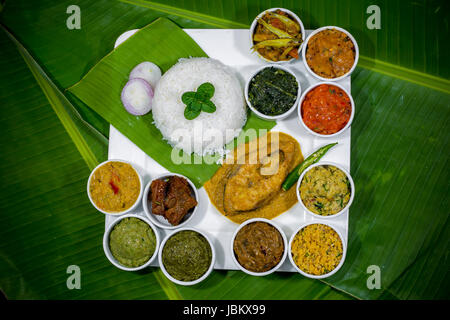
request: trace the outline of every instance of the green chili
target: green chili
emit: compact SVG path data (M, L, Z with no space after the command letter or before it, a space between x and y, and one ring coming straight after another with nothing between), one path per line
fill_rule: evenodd
M281 188L286 191L290 189L292 186L299 178L303 171L311 165L317 162L325 155L327 151L338 143L336 142L324 146L319 149L308 157L293 170L286 178Z

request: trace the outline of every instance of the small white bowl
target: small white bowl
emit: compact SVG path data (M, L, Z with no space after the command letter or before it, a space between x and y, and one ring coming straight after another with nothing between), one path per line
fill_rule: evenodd
M304 65L307 71L313 76L318 79L322 81L337 81L346 77L350 75L355 69L359 59L359 48L357 43L353 36L346 30L342 28L334 26L326 26L319 28L312 32L308 37L304 43L305 44L302 49L302 57ZM312 36L322 31L328 29L335 29L344 33L350 38L354 45L355 51L355 60L353 65L351 69L345 74L339 77L335 78L325 78L318 75L310 68L307 62L306 57L306 52L308 47L308 43Z
M252 111L260 118L267 120L280 120L285 118L291 114L295 110L297 105L299 102L302 93L300 81L296 74L292 71L286 67L279 65L272 64L270 65L266 65L257 69L251 76L247 79L244 92L247 104ZM289 110L282 114L273 116L266 115L260 112L253 107L249 100L248 92L250 83L253 78L260 72L264 69L271 67L280 69L294 76L296 81L297 81L298 87L297 97L295 102Z
M163 240L160 247L159 251L158 258L159 265L164 275L171 281L177 284L185 286L189 286L194 285L199 283L208 277L212 271L214 266L215 262L216 255L215 250L210 238L204 232L194 228L185 227L178 229ZM176 279L169 274L166 269L163 263L162 258L162 253L167 240L173 236L177 233L182 231L193 231L198 233L206 239L210 246L212 255L211 256L211 263L207 271L199 278L195 280L191 281L181 281Z
M299 22L302 38L302 42L298 49L299 56L300 56L300 52L305 41L305 31L303 23L297 15L291 11L283 8L271 8L266 10L265 10L259 14L258 15L253 21L250 27L250 34L249 38L250 42L250 47L253 47L254 44L253 39L253 34L254 34L258 19L262 17L266 12L272 12L278 10L284 11L285 12L295 19L298 24ZM281 64L288 63L293 60L300 60L298 59L292 58L288 60L280 61L274 61L267 59L261 55L259 53L256 49L255 52L259 58L266 62L273 64Z
M346 256L346 251L347 249L346 244L342 235L337 229L330 224L326 222L310 222L301 224L296 230L291 237L289 243L289 259L291 263L298 272L306 277L314 279L321 279L329 277L337 272L341 268L344 263ZM307 226L314 224L322 224L331 227L338 235L342 243L342 247L343 251L339 264L333 270L328 273L321 275L315 275L309 274L302 270L298 267L293 259L292 254L292 243L295 237L300 230Z
M170 230L180 228L187 224L191 219L197 211L199 199L198 193L196 188L192 181L186 177L182 175L168 172L157 176L154 178L147 184L143 193L142 202L145 214L149 220L157 226L161 228ZM190 186L196 200L197 204L193 209L193 211L189 213L183 218L181 223L174 226L168 222L169 221L162 216L153 214L151 210L152 206L151 199L148 198L149 194L151 190L150 186L153 181L158 179L162 179L162 180L170 178L172 176L177 176L183 178L187 180Z
M239 268L239 269L248 274L254 276L265 276L270 274L276 271L283 263L286 257L288 249L287 246L287 239L282 229L276 224L272 221L264 218L253 218L246 221L239 225L239 226L235 231L232 237L230 249L231 249L231 255L234 262ZM245 226L255 222L263 222L268 224L276 228L281 235L282 239L283 239L284 249L283 255L279 263L269 270L264 272L255 272L248 270L241 265L238 261L235 255L234 248L234 242L237 235L240 230Z
M296 186L296 192L298 200L303 208L310 214L315 217L325 219L335 218L343 214L347 210L349 209L352 204L354 197L355 193L355 189L354 182L351 176L348 171L344 169L341 165L331 162L320 162L315 164L314 164L309 167L305 170L303 172L300 176ZM326 216L319 215L311 211L306 207L301 198L299 189L304 176L309 171L313 168L319 166L323 166L328 165L333 166L344 172L350 182L351 192L349 201L345 207L335 214Z
M298 103L297 111L299 120L302 125L305 129L307 131L313 135L322 138L329 138L334 137L342 133L351 126L355 113L355 104L351 94L341 85L337 83L333 82L319 82L312 85L305 90L302 95ZM312 90L321 85L330 85L335 86L341 89L346 93L350 100L352 111L348 122L342 129L335 133L331 134L320 134L310 129L304 122L302 116L302 104L305 99L307 94Z
M160 237L159 233L157 229L149 220L144 217L134 214L127 214L122 216L121 216L110 224L107 228L104 234L103 241L103 247L105 254L111 263L118 268L127 271L135 271L143 269L149 266L156 257L158 253L160 244ZM112 254L110 250L109 243L109 237L111 232L116 225L125 218L136 218L141 220L148 224L152 229L155 235L156 241L155 251L148 261L142 265L137 267L132 268L123 266Z
M128 213L136 208L140 202L143 192L143 180L141 176L134 166L129 162L124 160L113 159L109 160L108 160L101 163L93 169L88 179L87 186L87 193L90 201L95 208L99 211L105 214L116 217ZM117 212L108 212L101 209L95 204L91 196L89 189L91 179L95 171L101 166L109 162L120 162L128 164L133 168L137 175L139 179L140 184L140 188L139 195L134 204L129 208L123 211Z

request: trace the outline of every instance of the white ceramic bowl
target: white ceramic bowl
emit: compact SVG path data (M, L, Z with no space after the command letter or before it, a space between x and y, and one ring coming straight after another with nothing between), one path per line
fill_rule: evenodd
M355 192L355 188L353 180L351 176L348 171L344 169L341 165L331 162L319 162L312 165L305 170L300 176L296 186L296 191L297 197L299 202L306 212L310 214L315 217L320 218L326 219L335 218L343 214L347 210L349 209L352 204L354 198ZM351 188L351 192L349 201L345 207L340 210L340 211L333 215L325 216L319 215L313 212L306 207L301 198L299 189L304 176L309 171L313 168L318 166L322 166L324 165L330 165L335 167L342 171L347 177L349 181Z
M163 240L160 247L158 257L158 261L161 269L164 275L171 281L175 283L180 285L189 286L194 285L199 283L208 277L212 271L215 263L216 255L215 250L210 238L204 232L194 228L185 227L178 229ZM199 278L195 280L191 281L181 281L176 279L169 274L166 269L162 261L162 253L167 240L173 236L177 233L182 231L193 231L198 233L204 237L208 242L210 246L212 255L211 256L211 263L207 271Z
M158 231L156 227L146 218L139 215L133 214L128 214L121 216L110 224L107 228L104 234L103 241L103 248L106 255L110 262L118 268L127 271L135 271L143 269L149 266L151 262L155 259L158 254L160 243L160 236ZM123 266L112 254L110 250L109 243L109 237L111 232L116 225L125 218L136 218L141 220L148 224L152 229L155 235L156 239L156 243L155 250L153 254L147 262L140 266L132 268Z
M188 222L194 215L197 211L198 205L194 207L194 209L183 218L181 223L174 226L167 221L163 216L153 214L151 210L152 206L151 199L147 198L150 192L150 188L151 184L154 180L161 179L167 179L173 176L178 176L187 180L191 188L193 194L198 204L199 198L197 190L194 184L186 177L182 175L174 173L167 173L156 176L147 184L143 193L142 202L145 213L148 219L157 226L164 229L176 229L185 226Z
M272 221L264 218L253 218L246 221L239 225L239 226L235 231L232 237L231 242L230 249L230 253L234 262L239 268L239 269L248 274L254 276L265 276L274 272L282 265L286 257L288 249L287 246L287 239L282 229L276 224ZM271 269L267 271L263 272L255 272L248 270L241 265L238 261L235 255L234 250L234 242L237 235L240 230L245 226L255 222L263 222L268 224L276 228L281 235L283 240L284 248L283 256L277 265L276 265Z
M278 10L278 9L287 13L296 20L297 23L299 23L301 31L302 39L302 44L299 46L298 51L300 57L300 52L305 41L305 30L302 22L298 16L296 14L289 10L282 8L271 8L266 10L265 10L259 14L258 15L253 21L250 27L250 36L249 34L250 47L253 47L254 43L253 40L253 36L255 29L256 28L258 19L262 17L267 11L272 12ZM280 61L274 61L267 59L261 55L259 53L256 49L255 52L259 58L266 62L274 64L282 64L287 63L293 60L298 60L300 59L291 58L290 60Z
M344 263L346 256L346 251L347 249L346 244L342 235L337 229L330 224L326 222L321 221L319 222L310 222L301 224L296 230L291 237L289 243L289 259L294 267L298 272L306 277L314 279L321 279L329 277L337 272L341 268ZM341 259L338 265L333 270L328 273L321 275L315 275L309 274L300 269L296 264L293 259L292 254L292 244L293 240L299 231L305 227L314 224L321 224L326 225L332 228L338 235L342 243L342 247L343 251Z
M88 179L87 186L87 193L90 201L95 208L99 211L103 213L108 215L117 217L118 216L128 213L136 208L140 202L143 192L144 187L143 186L143 180L141 176L134 166L129 162L124 160L112 159L108 160L101 163L96 167L92 171ZM109 162L120 162L129 164L134 170L136 173L139 179L140 183L140 188L139 195L134 204L129 208L123 211L117 212L108 212L101 209L95 204L91 196L89 189L91 179L95 171L101 166Z
M252 111L260 118L267 120L280 120L285 118L291 114L295 110L298 103L300 99L302 91L301 90L301 86L299 78L295 75L293 71L292 71L286 67L280 65L272 64L270 65L266 65L257 69L247 80L246 83L244 93L247 104ZM298 89L297 96L296 100L290 109L284 113L279 115L273 116L266 115L260 112L253 107L249 100L248 91L249 93L249 86L252 79L261 71L266 68L270 68L271 67L280 69L294 76L296 80L298 85Z
M337 83L333 82L319 82L312 85L305 90L302 95L298 103L297 111L299 120L302 125L305 129L307 131L313 135L322 138L329 138L334 137L342 133L351 126L355 113L355 104L351 94L341 85ZM304 122L302 116L302 104L305 99L307 94L312 90L317 87L324 84L329 85L335 86L343 90L348 96L350 100L351 106L352 111L348 122L342 129L335 133L331 134L320 134L310 129Z
M357 43L353 36L346 30L339 27L333 26L324 26L313 31L308 37L304 43L305 44L302 49L302 57L304 65L307 71L313 76L318 79L322 81L337 81L346 77L350 75L355 69L359 59L359 48ZM306 52L308 47L308 43L312 36L322 31L329 29L335 29L344 33L350 38L354 45L355 51L355 60L353 65L349 71L345 74L339 77L335 78L325 78L318 75L310 68L306 60Z

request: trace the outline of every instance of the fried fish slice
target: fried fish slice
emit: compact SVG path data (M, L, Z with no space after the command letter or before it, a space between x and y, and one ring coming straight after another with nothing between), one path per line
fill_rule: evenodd
M287 143L283 145L283 149L274 150L266 157L262 159L256 164L242 164L236 172L228 180L225 184L223 202L226 213L230 215L237 214L241 212L255 210L269 201L279 192L281 186L291 167L294 156L295 145L292 143ZM269 173L271 167L278 169Z

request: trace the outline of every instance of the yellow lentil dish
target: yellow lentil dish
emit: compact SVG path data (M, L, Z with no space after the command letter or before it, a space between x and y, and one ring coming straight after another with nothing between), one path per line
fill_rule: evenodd
M308 274L315 275L323 275L329 273L335 269L341 261L343 253L343 247L342 242L337 232L327 225L321 224L311 224L301 229L294 238L291 245L291 251L293 260L298 267L301 270Z
M336 214L342 210L348 203L352 192L350 183L348 178L344 172L336 167L331 165L324 165L314 167L307 171L304 176L300 185L300 197L305 207L314 213L323 216L328 216Z
M315 74L324 78L335 78L343 76L352 68L355 61L355 46L354 44L348 35L341 31L334 29L326 29L315 34L307 43L306 58L308 65Z
M130 165L126 163L117 161L112 161L106 163L95 170L91 178L89 189L90 194L93 201L98 208L104 211L112 213L117 213L122 212L128 209L135 203L139 196L141 187L139 178L134 168Z

